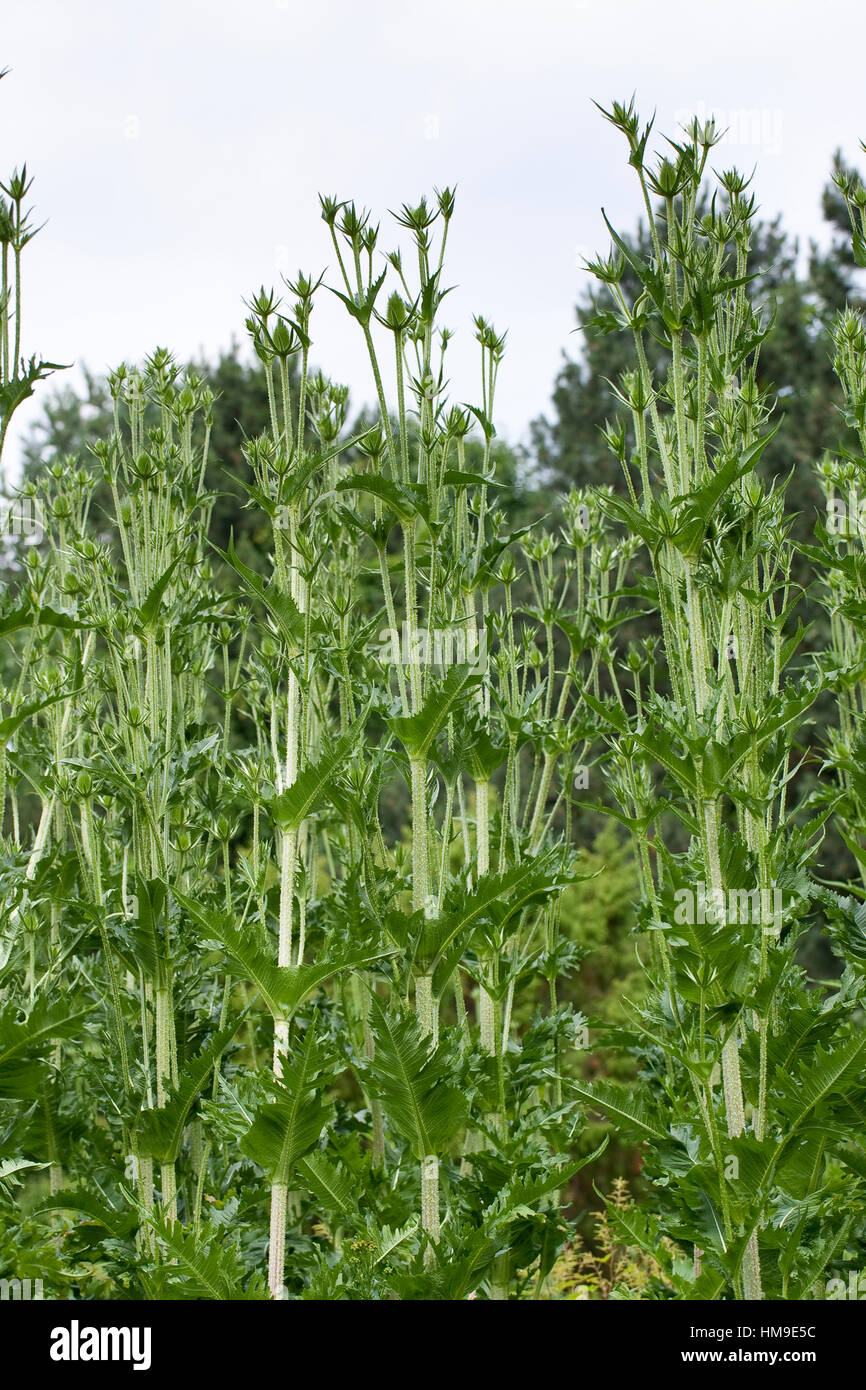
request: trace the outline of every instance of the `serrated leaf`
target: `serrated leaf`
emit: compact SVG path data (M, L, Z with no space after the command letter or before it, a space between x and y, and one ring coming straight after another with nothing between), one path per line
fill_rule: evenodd
M453 666L442 682L431 690L420 709L414 715L392 717L387 721L411 759L420 759L424 757L456 706L467 691L480 681L481 675L467 664Z
M596 1081L591 1084L569 1080L568 1086L584 1103L593 1108L604 1110L616 1124L644 1139L651 1139L670 1143L670 1134L643 1103L641 1099L625 1087L602 1081Z
M357 1200L350 1179L347 1174L330 1161L323 1153L314 1152L297 1159L295 1165L297 1176L323 1204L327 1210L334 1210L344 1217L353 1214L357 1211Z
M138 1148L142 1155L153 1157L164 1163L175 1163L180 1153L184 1131L193 1105L214 1067L231 1041L246 1014L241 1014L233 1023L220 1032L204 1046L200 1053L185 1066L178 1085L169 1096L166 1104L162 1107L141 1112L135 1123Z
M386 1009L375 993L370 1000L370 1018L375 1041L375 1057L365 1068L365 1082L382 1102L389 1122L412 1146L417 1159L442 1153L464 1123L467 1102L459 1089L453 1084L450 1060L441 1048L431 1049L429 1036L423 1034L415 1016Z
M280 830L284 833L299 829L301 824L314 810L318 809L326 794L328 785L341 766L349 757L358 744L363 732L364 720L361 716L340 739L315 762L299 773L294 783L265 804Z
M265 1170L273 1183L287 1184L296 1161L315 1146L333 1110L332 1104L325 1099L324 1091L330 1080L330 1060L322 1053L313 1027L307 1031L303 1047L297 1056L282 1058L282 1078L273 1084L273 1099L260 1109L253 1124L241 1142L242 1150Z
M296 649L304 641L305 623L304 616L300 611L291 596L278 590L273 579L267 585L264 579L242 562L237 554L232 537L226 552L214 547L222 558L237 574L243 587L250 596L259 599L267 609L290 650Z

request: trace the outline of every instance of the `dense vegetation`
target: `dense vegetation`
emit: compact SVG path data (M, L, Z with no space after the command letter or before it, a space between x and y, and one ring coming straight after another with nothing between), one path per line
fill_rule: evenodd
M656 158L633 106L612 106L647 219L636 238L609 227L611 250L589 266L598 288L577 311L590 340L585 365L563 368L552 420L535 427L535 478L494 432L504 335L477 317L478 381L449 385L444 259L456 199L447 188L397 214L398 250L353 202L320 199L332 270L250 296L245 327L255 355L180 366L166 349L50 399L11 504L1 619L3 690L0 1003L0 1275L44 1280L48 1297L86 1299L817 1299L863 1264L866 822L864 814L866 337L852 269L866 260L866 189L837 161L827 214L850 216L847 244L812 260L805 283L780 227L760 227L749 182L735 171L709 172L716 127L696 122ZM0 338L2 428L52 364L22 359L20 268L28 233L25 171L3 188ZM334 292L369 354L371 407L353 419L346 389L322 374L314 304ZM784 370L787 433L773 390Z

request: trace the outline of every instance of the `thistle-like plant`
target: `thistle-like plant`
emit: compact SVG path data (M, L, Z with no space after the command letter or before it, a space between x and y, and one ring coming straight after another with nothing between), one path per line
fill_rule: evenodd
M62 369L60 364L44 361L33 354L28 361L22 354L22 253L39 229L33 226L31 220L32 212L24 206L33 182L25 164L14 170L7 183L0 182L0 458L13 414L20 404L33 394L35 385L56 370ZM7 75L8 68L0 71L0 79Z
M864 1035L854 1024L856 988L823 997L808 991L794 953L817 888L809 877L826 812L811 819L797 801L798 733L827 676L797 657L804 631L790 620L799 597L790 579L793 553L782 488L763 484L757 463L776 427L754 374L761 343L773 325L746 298L754 199L737 171L721 172L714 197L705 195L708 162L720 132L695 121L658 161L647 153L652 125L642 126L632 105L615 105L606 115L627 139L650 227L653 255L641 260L611 226L613 254L589 267L609 291L611 306L596 327L632 334L638 366L615 385L628 427L608 433L623 470L627 495L604 498L606 511L642 541L651 563L667 676L665 686L649 692L639 680L604 703L588 697L609 728L619 814L635 833L656 997L618 1037L644 1058L643 1082L635 1096L604 1084L576 1089L650 1144L649 1172L658 1180L658 1212L642 1218L644 1248L655 1247L659 1233L694 1246L694 1276L677 1275L682 1297L802 1297L850 1231L859 1190L856 1162L828 1198L828 1174L842 1152L860 1099ZM669 368L661 378L650 368L649 337L667 349ZM622 289L626 262L641 286L633 299Z
M597 327L633 335L638 367L614 385L622 411L604 433L623 470L624 490L581 488L559 501L555 520L521 527L493 423L506 338L477 317L478 389L451 387L445 256L456 199L448 188L395 214L401 248L380 252L380 228L352 203L322 198L333 266L250 297L246 325L267 386L268 423L244 444L244 481L260 533L258 550L210 544L213 393L163 349L110 377L115 427L84 459L58 459L35 489L46 537L24 551L0 610L5 661L0 750L0 1165L0 1262L26 1249L59 1297L448 1299L541 1297L572 1228L562 1198L588 1153L587 1122L598 1109L644 1145L649 1195L609 1211L610 1239L645 1254L652 1296L803 1298L862 1241L862 925L859 905L816 880L816 845L832 813L861 864L860 774L848 738L862 712L861 540L822 534L807 558L825 566L833 639L830 656L804 657L783 488L763 485L758 467L775 407L756 387L755 359L770 325L746 300L752 199L740 175L722 173L715 201L703 197L716 129L695 124L658 164L632 108L615 106L650 221L651 256L642 261L620 239L593 269L612 297ZM563 984L580 956L561 926L561 895L582 881L579 836L600 809L633 835L641 892L638 951L649 981L647 1000L599 1041L639 1059L635 1086L583 1080L590 1022L569 1007ZM371 406L354 419L346 389L319 371L314 306L335 293L369 357ZM811 705L835 692L840 704L826 793L806 798L798 769ZM845 970L836 987L806 981L795 948L817 907L830 915ZM862 424L863 328L848 314L836 336L852 424ZM6 357L17 361L16 256L10 241ZM826 474L837 490L863 462L853 454Z

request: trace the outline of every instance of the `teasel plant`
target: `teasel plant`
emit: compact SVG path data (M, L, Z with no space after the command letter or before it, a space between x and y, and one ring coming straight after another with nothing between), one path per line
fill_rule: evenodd
M560 1196L578 1167L579 1109L562 1094L563 1066L580 1021L556 996L556 977L575 963L556 935L556 900L580 874L571 843L571 748L580 735L578 653L588 659L587 613L609 614L609 556L559 577L557 548L504 528L492 414L503 341L483 319L475 322L482 372L480 405L446 403L433 221L446 230L454 199L401 212L419 267L415 287L396 252L385 263L395 287L368 337L377 410L347 429L348 393L311 366L314 277L298 275L286 304L264 289L249 301L248 329L269 381L270 426L245 444L249 498L270 525L271 551L259 568L209 541L213 495L205 488L214 398L197 372L182 372L166 350L110 376L115 428L84 460L58 459L35 492L46 526L0 616L15 672L5 717L2 1002L0 1061L5 1179L48 1167L49 1186L26 1218L44 1231L43 1258L64 1247L82 1291L107 1280L145 1297L513 1297L541 1286L567 1233ZM377 298L373 230L359 213L324 202L349 279L339 291L364 331ZM527 1020L521 990L545 979L551 1000Z
M516 579L500 512L488 500L495 487L492 410L503 341L482 318L475 323L482 368L481 404L459 409L444 400L444 355L450 335L437 327L444 246L454 198L446 189L435 203L402 208L397 221L411 236L418 272L413 286L399 251L388 254L384 273L373 270L378 230L350 204L321 200L342 282L335 288L368 345L378 419L345 438L345 393L309 370L311 303L320 286L307 275L290 282L291 307L263 289L250 303L249 330L272 381L272 428L247 446L253 499L273 520L273 572L258 577L230 550L226 555L251 603L271 629L249 670L268 694L268 721L250 711L258 733L249 761L264 766L272 792L261 800L274 828L274 862L279 864L279 942L276 967L267 967L226 923L209 916L239 972L267 994L275 1023L274 1081L243 1146L271 1178L270 1295L285 1297L283 1252L313 1196L357 1223L338 1142L316 1147L328 1112L327 1089L341 1069L333 1031L367 1100L370 1120L366 1228L376 1246L393 1239L419 1252L399 1282L404 1296L452 1296L483 1281L489 1297L506 1297L509 1281L508 1229L523 1223L516 1210L533 1200L547 1204L534 1223L549 1234L562 1220L549 1200L582 1161L557 1162L540 1125L538 1089L525 1074L508 1082L517 1046L510 1020L515 984L540 957L549 904L575 875L571 853L551 828L550 769L528 802L517 768L518 747L544 733L552 710L545 683L558 677L551 651L542 671L521 668L534 649L507 618L508 650L487 666L491 590ZM396 1234L375 1215L399 1173L404 1150L417 1165L416 1216L405 1210ZM570 1026L565 1008L538 1023L529 1047L552 1057ZM383 828L379 813L403 780L409 808L408 840ZM507 762L503 815L514 833L491 835L489 783ZM576 1115L558 1099L546 1120L551 1136L573 1138ZM333 993L307 1009L312 992L331 976ZM441 1164L453 1175L443 1221ZM398 286L375 308L388 273ZM472 418L480 424L481 441L469 441ZM437 221L443 234L435 251L430 230ZM468 1009L465 979L477 982ZM532 1098L532 1124L519 1111ZM441 1027L445 1005L456 1021Z
M209 755L224 756L223 740L206 726L207 677L218 651L218 629L226 627L224 615L208 594L212 557L205 540L212 500L204 491L212 395L193 373L182 379L168 352L157 349L141 372L121 367L110 380L115 410L115 434L94 448L111 540L98 540L81 529L72 550L76 563L70 587L78 599L79 618L97 639L99 660L90 686L82 739L69 774L75 777L70 834L78 860L84 900L98 932L111 1001L119 1072L120 1118L126 1139L136 1204L142 1214L141 1249L159 1256L152 1223L157 1213L171 1227L178 1217L178 1169L183 1159L185 1115L227 1041L225 993L218 1027L207 1036L208 1010L196 995L191 1008L187 992L204 984L192 965L179 911L180 896L191 887L200 855L214 855L227 832L219 813L209 818L204 794ZM208 1041L189 1068L191 1043ZM137 1024L129 1042L126 1036L130 1008ZM194 1206L187 1169L184 1204Z
M483 316L473 322L481 372L462 400L451 385L445 256L456 197L448 188L396 212L400 250L380 251L380 228L352 202L321 199L333 264L249 298L246 325L268 385L268 427L244 442L244 481L267 538L257 555L212 542L212 391L162 349L110 376L115 428L83 459L62 457L22 493L45 534L16 553L14 582L0 605L5 687L0 723L0 1207L0 1249L27 1250L59 1296L219 1299L501 1299L541 1297L569 1230L563 1196L588 1154L586 1123L599 1111L642 1146L649 1199L610 1211L616 1238L654 1257L665 1294L685 1298L807 1298L863 1244L863 892L842 896L816 872L823 829L833 816L862 871L862 536L825 526L805 553L824 576L831 650L806 651L783 486L760 477L776 406L757 386L757 356L772 323L748 303L752 194L734 170L706 197L715 126L694 123L657 163L632 105L606 113L627 139L654 249L644 261L612 229L612 255L590 267L612 296L595 328L630 334L637 365L614 384L618 415L604 430L623 471L623 489L576 489L538 526L514 524L494 422L507 341ZM633 836L640 883L636 946L649 990L623 1026L596 1027L562 997L581 954L561 928L561 895L584 878L580 840L588 813L604 811ZM25 170L4 188L1 425L49 365L20 359L20 255L30 235ZM830 509L863 475L863 323L846 312L834 336L852 444L821 463ZM352 424L347 390L319 371L314 304L336 294L370 360L370 404ZM797 944L822 912L843 971L837 982L807 980ZM804 791L807 725L818 696L838 702L818 790ZM590 1027L596 1043L638 1059L635 1085L582 1080ZM862 251L864 193L849 184L855 251ZM27 1184L28 1205L9 1217L14 1184Z
M353 825L335 858L333 842L317 813L337 768L357 749L364 722L347 664L355 606L356 562L354 552L335 531L322 509L335 480L341 452L358 441L341 440L348 392L309 370L310 320L317 283L301 274L291 288L295 318L280 312L280 300L263 290L252 300L247 324L269 380L270 432L248 443L247 454L253 477L250 494L272 520L274 570L266 582L245 566L231 547L225 558L235 570L247 595L265 609L272 631L259 655L259 671L266 674L262 658L269 655L266 722L253 712L258 737L253 756L264 768L273 793L263 803L272 821L279 883L276 979L286 982L269 993L274 1022L273 1070L276 1086L272 1108L250 1134L251 1149L271 1170L269 1285L273 1298L285 1297L284 1270L287 1213L298 1201L289 1191L288 1177L298 1155L292 1152L293 1108L306 1098L322 1064L311 1025L300 1071L289 1056L290 1029L295 1010L322 979L376 961L380 948L348 939L306 966L308 902L316 893L320 858L324 857L333 880L341 879L361 850ZM270 1141L286 1122L285 1142L274 1153ZM309 1102L320 1126L325 1113L317 1096ZM301 363L296 384L291 381L289 363L297 356Z
M55 1121L63 1068L63 1041L72 1035L84 1016L76 1007L76 991L64 998L59 905L50 903L43 886L66 836L66 799L71 785L66 763L76 747L75 700L88 674L94 650L94 637L79 630L69 608L67 560L53 565L35 545L16 555L21 567L16 600L6 600L0 630L12 649L13 683L5 690L2 752L0 756L0 799L7 866L0 965L2 984L2 1028L5 1046L4 1092L17 1106L35 1107L34 1122L49 1170L52 1191L63 1186L63 1170ZM48 509L60 535L70 534L86 507L82 475L58 466L53 475L51 504L28 499L32 514L43 519ZM14 1166L20 1154L3 1157ZM32 1158L22 1166L36 1166Z
M82 1163L82 1133L71 1127L67 1093L81 1085L82 1072L97 1089L91 1103L107 1110L105 1128L117 1146L113 1162L102 1155L113 1194L106 1207L123 1228L131 1220L141 1260L162 1260L153 1222L173 1229L178 1211L177 1167L183 1145L185 1117L234 1027L186 1067L191 1044L206 1026L207 1010L199 998L190 1007L187 944L179 940L176 891L186 888L191 838L185 817L195 815L206 752L221 740L204 732L206 674L216 648L208 629L216 624L206 586L210 557L204 540L210 508L202 487L213 396L192 373L181 382L170 355L159 349L140 372L122 368L111 377L116 429L112 437L95 445L91 469L76 468L67 458L52 466L40 502L46 525L45 547L28 555L28 585L6 622L38 634L27 649L39 658L28 676L49 697L22 710L38 727L25 744L18 735L10 751L13 834L18 837L18 791L27 785L42 804L25 874L24 917L31 933L30 960L39 982L26 1021L15 1021L15 990L10 996L11 1045L28 1063L22 1097L38 1096L38 1122L51 1163L51 1210L78 1210L87 1197L62 1187L62 1176ZM52 1009L62 1022L50 1037L50 1063L29 1056ZM64 1053L63 1040L86 1031L89 1045ZM158 1166L159 1210L155 1203L154 1165ZM7 960L14 980L15 952Z
M28 361L23 355L22 320L22 253L40 229L32 224L32 211L25 206L33 182L25 164L13 171L7 182L0 182L0 460L11 420L18 407L33 394L35 385L63 366L32 355ZM8 68L0 71L0 80L8 75Z
M816 546L804 547L821 580L820 590L829 619L830 639L827 656L837 703L837 720L828 733L827 764L834 772L835 784L830 793L839 830L858 867L861 894L866 887L866 840L864 836L862 764L866 678L864 636L866 629L866 440L866 330L861 309L849 306L833 323L834 367L844 395L839 447L829 449L818 464L818 478L825 497L825 514L816 527ZM858 175L837 171L835 181L846 202L851 221L853 254L858 266L866 265L866 190Z
M269 572L208 541L214 496L206 489L214 397L197 371L182 371L166 349L109 376L115 426L86 459L60 458L25 498L45 524L0 615L14 673L0 724L4 923L0 972L0 1096L4 1101L2 1185L48 1167L51 1185L27 1218L46 1227L42 1270L65 1244L80 1289L103 1289L102 1278L146 1297L382 1296L503 1298L543 1281L567 1232L559 1195L584 1161L573 1156L579 1114L562 1096L562 1062L577 1020L556 998L556 976L574 963L556 938L557 898L579 875L571 845L571 776L575 740L589 736L578 715L578 658L589 651L587 617L608 562L567 567L561 587L556 543L503 529L493 411L505 340L481 317L474 324L482 366L476 405L446 399L443 261L455 195L447 189L396 217L411 242L412 269L393 251L374 270L378 230L350 204L321 200L336 256L337 292L366 339L376 406L354 435L346 431L347 393L311 367L311 313L323 282L299 274L288 307L264 289L249 302L247 326L268 380L269 429L245 444L249 497L271 523ZM3 188L0 429L52 364L21 359L21 254L31 237L26 169ZM550 1008L516 1025L521 987L541 975L550 987ZM323 1255L311 1248L311 1228L328 1236ZM406 789L409 825L393 815ZM347 1113L346 1088L367 1107Z
M517 573L511 541L524 538L501 535L501 513L491 499L499 482L492 468L496 385L505 342L484 318L474 320L481 358L481 388L476 406L448 407L444 398L445 359L450 333L436 330L445 243L454 205L452 191L438 192L435 205L403 206L397 220L411 235L419 274L413 283L398 252L387 257L401 287L389 299L380 324L393 335L397 401L390 443L382 458L391 475L363 486L391 506L399 521L403 544L403 595L409 663L408 680L396 665L400 712L389 721L408 763L412 810L412 912L418 921L411 965L418 1024L436 1056L442 995L453 992L459 1035L470 1038L463 981L464 970L476 983L474 1010L487 1079L478 1125L471 1125L461 1173L483 1167L482 1150L506 1149L511 1140L507 1080L514 985L531 957L533 935L571 870L557 848L544 854L550 764L535 781L534 815L526 821L520 759L526 745L552 722L553 640L542 677L530 669L535 648L523 630L517 633L511 595ZM423 1156L429 1264L438 1235L437 1155ZM487 1285L490 1297L502 1297L508 1284L508 1253L494 1259ZM455 909L449 871L453 840L462 851L462 903ZM481 431L478 463L467 464L467 438L473 417ZM345 301L362 302L375 282L353 284L347 275ZM492 816L491 788L498 768L502 770L499 813ZM365 330L375 382L384 380L369 330ZM441 819L430 816L430 804L442 786L446 797ZM448 664L437 644L477 659ZM404 379L411 382L416 415L410 430ZM396 608L386 586L386 609L392 633L396 630ZM355 235L354 212L338 229L348 242ZM494 622L491 593L504 593L505 607ZM419 590L428 596L423 624L418 622ZM437 222L442 230L437 252L431 230Z
M642 126L632 104L616 104L604 114L625 136L649 225L653 254L640 258L610 224L611 254L588 267L609 292L610 307L596 319L596 330L629 334L637 363L613 387L624 414L606 435L623 468L625 494L603 498L606 513L645 547L667 679L653 688L635 663L632 683L602 700L585 697L607 725L615 815L635 834L654 1003L633 1013L633 1025L606 1040L633 1048L643 1061L642 1084L633 1096L605 1082L574 1089L648 1143L660 1212L642 1214L632 1237L652 1249L660 1233L695 1247L692 1275L674 1270L680 1297L801 1297L845 1243L861 1181L855 1157L838 1186L830 1176L861 1097L864 1035L856 1026L856 982L826 996L809 990L794 953L819 891L811 872L829 811L804 805L797 778L802 757L798 737L827 678L822 660L799 654L804 630L793 618L799 596L791 578L793 549L782 484L765 485L757 464L773 433L773 404L757 386L755 364L773 320L751 306L747 293L754 200L737 171L722 172L709 196L709 157L722 132L694 121L657 161L647 154L652 123ZM668 372L654 370L658 343L667 351Z
M819 578L816 588L824 606L829 628L829 642L823 665L836 702L836 717L826 732L824 772L830 774L815 793L817 803L831 806L835 824L855 864L859 882L823 882L823 895L836 951L862 974L866 960L866 823L863 812L864 710L866 706L866 421L866 328L861 307L848 306L833 323L834 367L843 393L840 440L817 463L818 479L825 497L825 516L817 521L815 544L803 547ZM851 222L853 255L858 266L866 266L866 189L858 175L838 171L834 179L846 202Z

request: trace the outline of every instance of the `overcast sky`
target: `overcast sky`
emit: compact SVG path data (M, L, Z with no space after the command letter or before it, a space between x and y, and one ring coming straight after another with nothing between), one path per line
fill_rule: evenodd
M0 171L24 160L37 179L32 195L44 227L26 259L24 349L101 371L164 344L181 356L215 352L244 334L242 297L288 273L329 266L329 235L318 214L318 191L358 200L382 219L384 249L394 245L387 210L446 183L459 186L445 283L456 285L446 320L456 330L451 363L452 395L472 402L478 397L471 315L480 312L510 334L497 415L501 434L519 440L533 417L546 410L563 350L574 353L573 304L584 280L581 256L608 245L599 208L629 229L639 215L635 184L618 135L591 105L635 93L641 113L657 112L657 131L673 134L685 112L716 116L731 130L716 165L757 166L756 193L767 216L783 209L786 225L803 239L821 235L820 193L837 145L853 160L866 133L866 104L856 71L866 32L863 7L845 0L726 0L715 5L685 0L434 0L137 0L0 0L0 64L13 70L0 86ZM332 377L350 384L355 407L371 397L357 327L333 297L322 295L314 317L315 359ZM14 463L21 432L39 411L32 401L21 408L6 464Z

